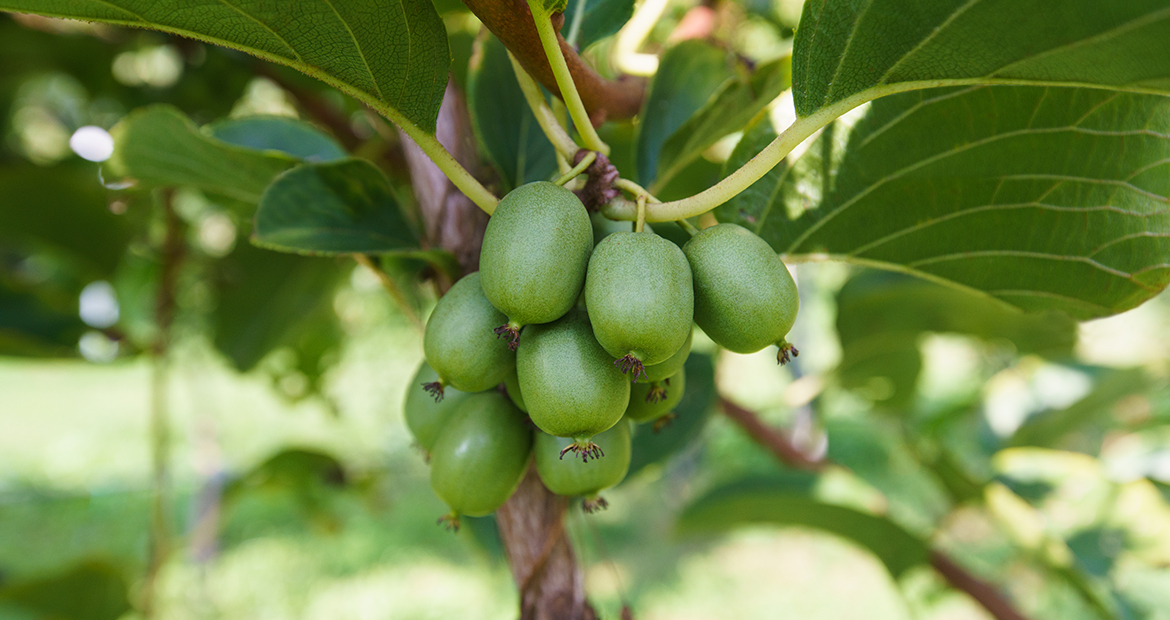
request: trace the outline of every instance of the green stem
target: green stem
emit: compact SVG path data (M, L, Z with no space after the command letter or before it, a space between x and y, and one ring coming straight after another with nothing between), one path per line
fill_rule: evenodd
M574 124L582 138L585 148L608 155L610 151L609 147L603 142L593 126L587 111L577 90L563 53L557 34L552 25L549 12L544 9L540 0L529 0L528 3L533 16L537 31L559 89Z
M377 110L400 127L459 190L490 216L494 211L499 199L488 190L447 151L434 135L425 132L391 109L383 107Z
M567 159L571 159L580 148L563 127L541 93L540 87L524 69L509 51L509 58L511 62L517 79L525 98L539 125L558 153L562 155Z
M617 188L628 192L636 197L641 196L645 196L648 202L657 204L662 202L648 191L636 183L627 179L619 178L613 182L613 186Z
M589 151L582 159L579 163L555 181L555 184L563 186L564 185L584 172L597 158L597 152Z
M639 233L643 232L645 223L647 198L647 195L639 195L637 199L637 218L635 226L635 232Z
M582 23L585 12L585 7L588 0L581 0L576 7L570 27L569 33L565 41L572 47L576 49Z
M686 219L681 219L676 222L692 237L700 232L698 228L693 225Z

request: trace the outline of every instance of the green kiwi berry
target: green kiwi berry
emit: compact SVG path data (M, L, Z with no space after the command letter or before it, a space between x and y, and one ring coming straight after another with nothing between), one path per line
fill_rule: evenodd
M685 389L686 380L685 369L680 369L676 374L670 377L656 382L635 384L631 392L630 402L625 414L627 418L640 423L657 420L671 413L677 405L681 402Z
M604 508L609 504L598 493L621 482L627 474L631 459L631 435L629 422L622 420L606 431L592 438L598 446L606 455L605 459L589 462L563 458L563 451L571 444L572 440L537 432L535 440L534 453L537 471L544 485L554 493L564 496L584 496L583 508L588 512Z
M646 366L643 378L645 382L657 382L667 378L675 374L684 367L686 361L689 357L693 340L693 329L688 334L687 338L682 347L673 355L665 361L657 364Z
M495 511L511 496L526 471L532 444L532 431L523 414L498 390L469 395L461 400L439 434L431 452L430 482L434 491L453 511L441 520L457 528L459 515L484 516Z
M437 373L424 361L407 387L404 405L404 416L406 424L419 446L428 454L433 446L438 434L458 404L468 393L452 388L445 389L445 397L437 402L425 392L425 387L439 380Z
M480 263L484 293L493 305L506 315L506 320L493 327L498 336L507 336L513 349L517 346L520 329L526 325L548 323L561 317L575 304L582 288L589 259L593 246L593 230L589 215L579 199L571 191L550 182L533 182L515 189L501 200L489 221L483 240Z
M427 323L424 335L424 350L427 361L439 376L439 380L427 385L438 400L442 398L443 388L448 385L464 392L476 392L489 389L502 383L515 364L515 354L505 344L498 341L491 331L505 318L485 297L480 285L480 273L472 273L459 280L438 302Z
M724 348L739 353L753 353L775 343L780 347L779 360L782 364L788 361L788 356L799 354L785 339L795 320L799 306L798 292L794 281L780 257L764 240L741 226L725 223L702 230L684 246L684 252L691 266L695 290L694 320L711 339Z
M610 428L620 420L626 408L630 392L630 383L612 363L612 359L595 339L586 314L575 309L555 323L529 326L517 353L518 384L532 422L545 433L574 440L564 451L574 451L584 459L602 456L598 446L591 441L592 437Z
M690 334L693 315L693 289L690 266L682 252L675 244L651 233L615 232L597 245L590 261L585 286L586 305L596 338L624 372L630 372L636 382L646 366L664 362L680 350Z
M528 410L523 398L522 392L520 390L517 369L513 369L505 379L504 383L507 395L520 410L527 414Z

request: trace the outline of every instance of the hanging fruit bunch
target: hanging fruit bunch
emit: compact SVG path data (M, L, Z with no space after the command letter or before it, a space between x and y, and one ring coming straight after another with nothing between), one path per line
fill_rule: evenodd
M456 528L460 515L481 516L494 512L510 497L522 478L533 453L540 480L555 494L584 497L583 508L590 512L608 505L598 493L621 482L628 471L635 424L667 424L685 393L685 363L690 353L694 323L719 345L743 354L778 344L780 364L798 353L785 339L795 319L799 303L795 283L779 256L758 236L735 224L720 224L698 232L682 248L652 232L614 232L595 242L593 225L585 207L573 192L551 182L534 182L515 189L500 202L485 231L479 270L460 279L437 304L424 331L425 361L406 394L406 423L430 461L432 487L453 511L441 520Z

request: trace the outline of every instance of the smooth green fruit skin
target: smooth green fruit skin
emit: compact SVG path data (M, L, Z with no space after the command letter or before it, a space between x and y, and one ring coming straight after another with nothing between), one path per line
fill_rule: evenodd
M480 285L481 279L479 273L472 273L459 280L438 302L427 323L424 335L424 351L427 361L447 385L466 392L484 391L502 383L515 364L515 355L503 340L497 338L494 329L505 322L506 318L485 297Z
M653 421L673 411L681 401L684 394L686 382L685 368L669 378L669 385L664 384L660 386L666 388L666 398L658 402L647 402L646 398L649 392L655 384L647 383L639 383L634 385L631 393L630 402L625 414L628 419L641 423Z
M496 391L469 395L461 401L439 434L431 453L430 481L434 491L457 515L484 516L493 512L509 498L525 473L532 444L532 432L523 415L505 396Z
M609 429L622 417L629 399L630 381L614 364L613 359L597 342L584 312L577 310L551 324L530 326L526 331L517 351L517 370L519 386L532 421L545 433L559 437L588 438Z
M535 182L516 188L501 200L489 221L483 240L480 263L484 292L491 303L508 317L508 321L517 326L547 323L560 318L575 304L582 288L593 244L593 229L588 213L578 198L569 190L549 182Z
M523 398L519 385L518 373L514 368L504 380L507 395L518 408L525 413L529 412Z
M792 328L799 306L797 287L787 268L776 252L760 237L735 224L724 223L702 230L684 246L684 252L691 266L694 279L695 302L694 320L710 338L722 347L737 353L752 353L782 341Z
M671 242L650 233L617 232L606 237L596 248L590 261L585 286L586 303L596 338L612 357L620 359L631 353L645 365L657 364L667 360L681 348L691 331L694 303L691 270L682 251Z
M579 458L561 457L561 451L572 443L572 439L560 438L543 433L537 433L534 448L534 453L537 471L544 485L554 493L564 496L583 496L590 497L607 488L615 486L625 478L631 461L631 435L629 423L623 420L608 430L594 437L594 441L606 456L586 462Z
M671 376L675 374L684 367L686 361L689 357L693 340L693 329L688 334L687 338L682 347L673 355L663 362L645 367L645 373L643 377L638 380L638 383L645 382L656 382Z
M404 405L404 416L406 424L419 446L429 453L439 433L458 404L469 394L453 388L447 388L443 399L437 402L421 385L439 380L437 373L424 361L407 387Z

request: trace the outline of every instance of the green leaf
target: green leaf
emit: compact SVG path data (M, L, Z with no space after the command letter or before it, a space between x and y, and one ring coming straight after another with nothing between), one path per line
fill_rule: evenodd
M102 187L94 165L61 165L49 168L29 165L0 165L0 245L8 245L29 253L47 251L69 257L83 277L94 279L110 277L122 258L133 234L133 227L126 217L113 214L108 206L107 191Z
M569 0L564 12L565 20L561 31L563 36L580 50L588 49L595 42L618 32L632 16L635 2L631 0ZM575 42L572 37L573 32L577 33Z
M706 43L692 40L682 42L666 51L661 60L658 70L649 86L640 116L641 122L635 148L639 182L647 187L656 177L663 148L670 136L703 106L725 81L731 61L725 52Z
M912 399L922 362L918 347L920 339L927 333L955 333L990 341L1007 341L1021 354L1037 354L1052 358L1071 356L1077 340L1077 324L1062 313L1027 314L978 294L895 273L866 271L849 280L838 294L837 328L842 348L842 358L837 370L844 386L853 389L870 387L876 377L887 383L888 391L870 397L893 408L906 407Z
M15 582L0 589L0 615L7 617L4 611L29 613L30 617L57 620L115 620L131 609L128 598L128 587L124 578L115 568L103 562L87 561L71 567L60 573L44 578Z
M643 424L636 427L633 443L631 462L627 477L631 477L649 465L662 462L686 448L696 440L705 426L715 402L716 394L714 382L714 363L709 355L692 352L686 362L687 379L683 399L675 410L676 418L656 433L650 424Z
M541 0L540 3L544 10L551 14L563 12L566 8L567 0Z
M493 36L484 40L478 54L474 55L469 73L469 86L468 101L474 128L480 143L500 173L506 190L529 182L548 179L557 167L555 150L539 126L519 86L505 47Z
M450 59L444 26L430 0L401 0L394 5L381 0L303 0L293 3L279 3L262 0L239 0L208 3L202 0L0 0L0 10L101 22L159 30L235 49L293 68L317 78L387 114L394 122L406 121L432 134L447 80Z
M1170 4L1163 0L1060 0L814 0L806 3L795 41L794 58L795 103L800 117L869 90L868 98L899 89L965 84L1001 83L1085 86L1141 92L1170 93Z
M982 292L1026 310L1059 309L1081 319L1111 315L1135 307L1159 292L1170 279L1170 98L1086 89L1011 87L974 87L905 93L877 100L852 130L846 151L831 181L832 192L814 208L810 199L792 195L785 186L822 186L812 178L789 180L802 166L773 171L750 188L748 195L719 211L716 217L749 225L782 254L824 256L891 269ZM728 168L745 160L771 129L756 129L752 142L737 150ZM819 152L815 145L805 157Z
M389 183L381 171L364 159L348 159L337 162L306 164L293 169L278 177L263 194L256 215L253 240L260 246L283 251L320 255L388 252L418 248L418 240L406 222L391 192Z
M226 143L254 150L265 151L277 151L308 162L328 162L343 159L348 155L336 140L307 123L286 117L272 116L251 116L219 121L208 125L204 130L212 137Z
M1066 408L1041 412L1030 417L1020 426L1008 442L1010 446L1031 446L1059 448L1072 447L1095 452L1099 449L1105 433L1114 425L1114 406L1120 401L1133 395L1147 393L1156 387L1155 383L1143 368L1121 369L1098 368L1093 387L1086 396ZM1070 440L1075 442L1077 446L1067 446Z
M333 292L343 272L331 261L267 251L248 244L239 244L231 254L217 263L220 271L217 280L218 302L211 319L215 346L224 354L239 372L248 372L271 351L282 346L290 347L298 356L310 353L296 346L302 335L319 328L321 323L336 326L337 320L332 308ZM339 328L333 327L334 338L340 338ZM319 357L320 347L315 344L313 354Z
M821 530L850 540L868 549L882 561L896 579L907 570L928 562L930 551L927 543L888 519L842 506L824 503L799 491L780 485L765 486L753 480L748 483L732 483L710 492L687 507L681 515L677 526L680 533L688 534L721 531L744 525L764 523L785 526L801 526Z
M115 174L128 176L149 186L183 186L196 188L248 203L254 204L271 181L280 173L296 165L297 159L289 155L273 151L264 152L238 146L213 138L198 128L178 110L169 106L151 106L133 111L114 128L115 152L108 165Z
M663 146L658 162L657 186L661 187L672 179L705 150L726 136L741 130L764 111L765 107L791 86L790 58L784 57L759 66L753 73L742 72L723 84L704 106L673 132Z
M71 298L72 303L67 306L58 299L49 299L33 287L20 285L0 275L0 355L72 357L76 355L78 340L88 328L81 320L77 312L76 297Z

